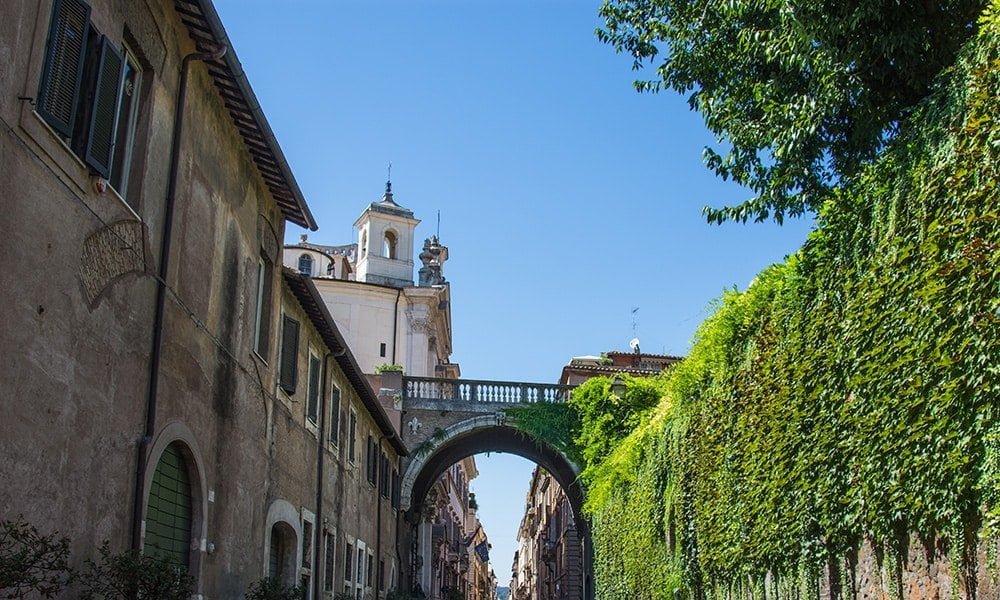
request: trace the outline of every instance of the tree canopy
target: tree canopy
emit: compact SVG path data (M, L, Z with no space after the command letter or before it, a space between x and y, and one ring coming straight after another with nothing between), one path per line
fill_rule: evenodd
M873 158L896 136L914 106L930 93L936 76L954 61L957 52L975 31L976 18L985 4L978 0L606 0L600 11L606 27L597 31L600 40L633 57L633 69L655 66L656 77L634 82L638 91L657 91L665 87L688 95L690 106L702 114L709 129L718 137L722 150L705 148L706 164L719 175L749 188L755 196L736 205L704 209L709 222L783 219L817 209L829 190Z

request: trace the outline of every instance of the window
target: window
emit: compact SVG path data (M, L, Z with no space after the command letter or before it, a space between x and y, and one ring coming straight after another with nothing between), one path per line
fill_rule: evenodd
M367 478L369 483L374 486L377 482L378 464L378 449L377 444L372 436L370 434L367 438L367 460L366 464L367 470Z
M308 385L307 394L307 406L306 408L307 418L314 426L318 421L318 411L321 377L321 362L319 357L311 351L309 357Z
M304 252L299 258L298 263L298 269L300 273L308 276L312 276L313 264L313 260L312 256Z
M337 446L338 442L340 422L340 390L335 385L331 385L330 413L329 434L329 441L332 445Z
M359 540L357 552L357 568L356 572L355 583L361 586L364 584L365 565L365 552L362 544Z
M357 414L351 409L350 416L349 434L348 445L348 460L353 464L356 460L356 440L357 418Z
M369 549L367 557L367 565L366 572L365 587L369 588L373 586L374 582L373 574L374 566L374 556L373 552Z
M389 230L384 233L383 254L385 258L393 259L397 259L397 240L395 232Z
M112 42L90 23L90 6L82 0L55 0L53 7L46 50L36 104L36 111L92 170L111 184L124 199L126 193L138 111L139 90L142 72L137 60L124 46Z
M386 355L386 343L380 343L380 357L384 358Z
M313 521L304 517L302 525L302 568L307 570L312 568L313 546Z
M324 535L324 590L327 592L332 592L334 588L334 568L335 546L335 534L325 530Z
M363 259L366 256L367 248L367 231L363 230L361 234L360 254Z
M387 456L384 452L380 452L379 463L379 491L382 496L383 497L388 499L390 495L390 490L389 473L390 475L389 461Z
M353 572L352 566L353 564L354 546L351 542L346 542L344 567L345 591L350 591L352 587L351 584Z
M391 507L397 511L400 507L401 482L398 470L393 468L392 474Z
M380 559L379 562L378 575L378 579L379 583L378 588L380 592L385 590L385 563L384 559Z
M260 256L258 264L258 276L254 350L262 359L267 359L268 346L270 331L272 268L270 261L264 256Z
M291 395L295 393L297 381L297 360L299 329L299 323L286 315L283 316L279 382L280 387L287 393Z

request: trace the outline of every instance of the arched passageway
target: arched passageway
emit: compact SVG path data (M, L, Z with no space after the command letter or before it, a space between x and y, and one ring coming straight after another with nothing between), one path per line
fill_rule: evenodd
M583 600L593 599L592 566L592 549L589 526L582 515L584 494L578 480L578 469L560 452L551 446L539 443L515 427L501 423L494 417L481 416L465 420L440 431L430 446L418 449L411 458L404 476L401 503L400 556L404 565L404 577L412 590L425 577L428 567L423 564L424 548L431 539L431 526L427 521L426 498L433 485L448 468L467 457L486 452L500 452L513 454L534 462L550 473L565 492L569 500L577 533L582 547L583 565L580 586Z

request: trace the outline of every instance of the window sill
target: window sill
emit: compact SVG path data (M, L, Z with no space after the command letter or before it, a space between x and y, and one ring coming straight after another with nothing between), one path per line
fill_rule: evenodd
M108 183L106 191L102 193L94 189L94 179L89 168L37 111L30 107L22 116L20 128L40 152L39 157L51 168L53 173L69 187L73 189L80 198L110 196L132 218L141 223L143 220L133 207Z

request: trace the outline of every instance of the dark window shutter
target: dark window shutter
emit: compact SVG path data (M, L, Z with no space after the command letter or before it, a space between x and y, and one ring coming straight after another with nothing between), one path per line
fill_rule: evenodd
M283 319L279 383L280 387L289 394L294 394L296 390L297 376L297 358L299 331L299 323L286 315Z
M103 36L100 45L100 58L97 71L86 146L84 155L86 163L107 180L110 174L114 151L114 144L119 104L119 97L124 71L125 57Z
M318 357L310 354L309 369L309 376L307 406L307 417L314 422L318 422L318 404L320 381L320 361Z
M340 424L340 392L338 388L332 386L331 399L329 435L329 441L334 444L338 444L338 435Z
M54 130L64 137L72 136L79 97L88 37L90 6L80 0L56 0L54 4L36 110Z

